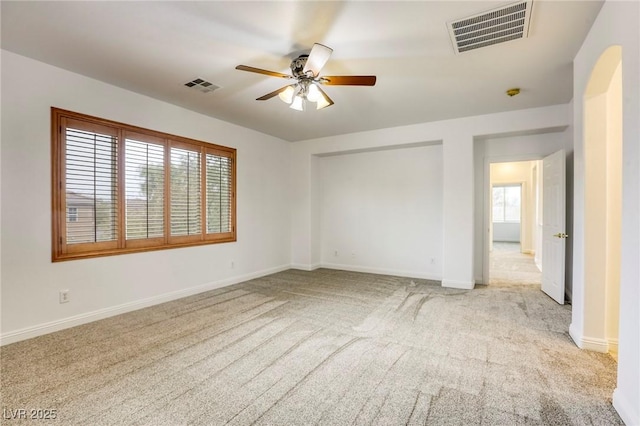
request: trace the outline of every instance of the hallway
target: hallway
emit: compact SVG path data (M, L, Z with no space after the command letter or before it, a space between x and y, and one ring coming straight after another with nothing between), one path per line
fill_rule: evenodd
M536 285L540 286L542 273L535 265L533 255L520 253L520 243L498 242L494 242L492 251L490 257L490 285L501 284L507 284L516 285L521 284Z

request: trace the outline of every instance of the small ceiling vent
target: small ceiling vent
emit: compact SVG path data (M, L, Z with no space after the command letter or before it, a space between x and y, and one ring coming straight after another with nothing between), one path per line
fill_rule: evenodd
M183 85L188 86L186 87L192 88L204 93L208 93L220 88L220 87L213 84L200 78L197 78Z
M456 54L465 52L509 41L528 37L532 5L533 0L527 0L462 19L447 24Z

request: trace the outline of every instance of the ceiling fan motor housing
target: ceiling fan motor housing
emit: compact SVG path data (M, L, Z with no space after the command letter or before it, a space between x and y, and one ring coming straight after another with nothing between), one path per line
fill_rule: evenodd
M304 54L295 59L291 62L290 67L293 76L297 78L306 76L305 75L304 70L308 57L308 55Z

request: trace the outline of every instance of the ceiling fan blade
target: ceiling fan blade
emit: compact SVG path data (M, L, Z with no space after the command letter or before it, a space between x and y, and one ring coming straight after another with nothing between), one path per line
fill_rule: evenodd
M314 77L318 76L319 72L326 63L331 55L333 51L333 49L318 43L315 43L312 48L304 68L303 71L305 74L309 71L312 71Z
M287 88L291 87L295 88L295 85L288 85L269 93L262 96L256 99L261 101L270 99L278 95L282 92L284 92Z
M321 109L325 108L334 104L334 101L327 95L325 91L318 87L319 92L320 91L324 98L325 102L322 102L318 101L317 105L317 109Z
M289 79L293 78L292 76L285 74L277 72L262 69L244 65L240 65L236 66L237 71L238 70L246 71L265 75L282 78Z
M327 85L345 85L368 86L374 86L376 82L376 76L324 76L320 79L320 83Z

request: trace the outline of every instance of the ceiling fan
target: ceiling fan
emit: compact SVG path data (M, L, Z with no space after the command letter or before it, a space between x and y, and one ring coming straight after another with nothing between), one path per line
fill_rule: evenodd
M339 85L374 86L376 82L376 76L319 76L320 71L329 59L333 49L316 42L308 55L302 54L291 62L290 66L292 75L262 69L244 65L238 65L235 69L251 72L297 81L293 84L288 85L255 99L261 101L270 99L278 95L281 100L290 105L290 108L301 111L305 109L306 101L316 102L316 109L321 109L335 104L319 85Z

